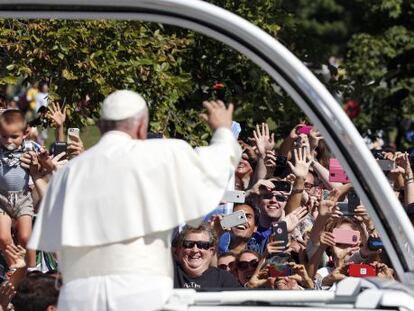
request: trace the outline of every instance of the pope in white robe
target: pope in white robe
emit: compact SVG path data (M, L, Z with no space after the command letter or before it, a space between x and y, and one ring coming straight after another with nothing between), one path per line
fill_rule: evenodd
M63 276L63 286L59 296L58 310L150 310L161 309L171 293L173 272L170 248L171 230L183 222L199 219L216 207L225 192L226 186L240 159L241 150L230 129L232 118L232 106L226 108L222 102L204 102L207 112L204 117L214 131L210 145L193 150L185 141L170 139L157 139L147 140L148 113L145 101L138 93L123 90L114 92L104 100L101 113L101 129L104 134L97 144L64 166L51 178L47 192L41 203L40 209L28 248L58 253L60 269Z

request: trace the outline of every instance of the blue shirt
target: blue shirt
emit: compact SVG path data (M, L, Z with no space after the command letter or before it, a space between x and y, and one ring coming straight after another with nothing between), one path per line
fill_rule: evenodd
M258 227L257 231L253 233L252 237L248 240L247 245L247 249L251 250L263 255L265 251L268 239L272 232L271 228ZM220 238L218 246L218 251L219 255L223 254L227 252L231 251L230 246L232 238L232 234L229 232L225 232Z

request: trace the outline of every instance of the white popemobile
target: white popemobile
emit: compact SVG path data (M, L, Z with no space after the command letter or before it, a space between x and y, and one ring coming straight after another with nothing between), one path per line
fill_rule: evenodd
M245 55L270 75L293 99L320 131L335 154L344 166L357 192L372 217L384 243L400 282L371 279L348 278L339 283L335 292L323 291L248 291L196 292L192 290L176 290L165 307L166 310L234 310L247 309L262 310L271 308L275 310L331 310L346 309L365 310L380 309L403 310L414 310L414 230L403 208L395 196L385 177L355 127L332 96L311 72L289 51L276 40L254 25L232 13L210 4L197 0L14 0L0 0L0 16L7 18L123 19L163 23L178 26L199 32L224 43Z

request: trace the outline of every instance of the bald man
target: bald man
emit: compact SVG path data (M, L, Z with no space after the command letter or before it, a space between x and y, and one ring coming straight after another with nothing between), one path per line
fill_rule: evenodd
M200 218L217 206L225 191L229 178L233 174L241 155L241 151L230 130L233 107L226 108L222 102L203 102L207 112L203 116L214 131L210 146L198 148L195 152L185 141L159 139L147 140L148 112L145 100L135 92L123 90L114 92L104 100L101 112L100 128L103 135L98 143L58 171L52 178L41 207L29 245L31 249L58 252L60 258L59 262L64 284L59 297L58 310L159 310L171 295L173 274L170 252L170 234L172 229L180 223Z

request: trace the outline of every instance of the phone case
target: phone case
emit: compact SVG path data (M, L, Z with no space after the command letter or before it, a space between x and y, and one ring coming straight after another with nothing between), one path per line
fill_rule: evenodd
M380 238L377 238L369 237L367 242L367 246L369 250L376 251L380 249L383 249L384 246L383 243Z
M228 215L225 215L222 219L220 223L223 229L229 229L236 226L247 223L247 219L244 211L242 210L240 210Z
M286 264L270 264L268 268L268 273L270 277L281 277L290 276L293 274L292 270L290 266Z
M349 192L347 198L348 196L348 200L349 210L353 212L358 205L360 205L360 200L358 196L355 191L353 191L353 190Z
M53 151L53 155L56 156L63 152L67 152L67 144L63 142L57 142L54 144ZM66 158L66 154L63 158L63 159Z
M297 132L297 134L302 134L309 135L313 127L314 126L308 125L304 126L298 127Z
M341 165L337 159L330 159L329 164L329 181L332 182L348 183L350 181L344 170Z
M395 162L390 160L386 160L378 159L377 162L382 170L385 171L390 171L395 168Z
M349 202L339 202L338 201L337 206L340 212L342 212L343 216L353 216L354 214L354 208L352 208L349 204Z
M70 144L71 142L70 134L71 135L79 137L79 128L69 128L68 131L67 140L67 144Z
M335 243L340 244L352 245L356 245L360 240L360 232L346 229L334 229L333 232Z
M375 277L376 275L376 270L373 266L366 264L350 264L348 270L348 275L352 277L362 277L360 278L369 277Z
M279 223L274 224L272 228L274 237L273 241L284 241L283 247L284 246L286 249L288 242L288 235L287 226L286 222L282 221L278 222Z
M284 181L275 181L274 184L275 185L274 189L277 191L290 192L292 187L292 184L290 182Z
M244 203L245 201L245 192L243 191L226 191L222 200L222 201L230 203Z

